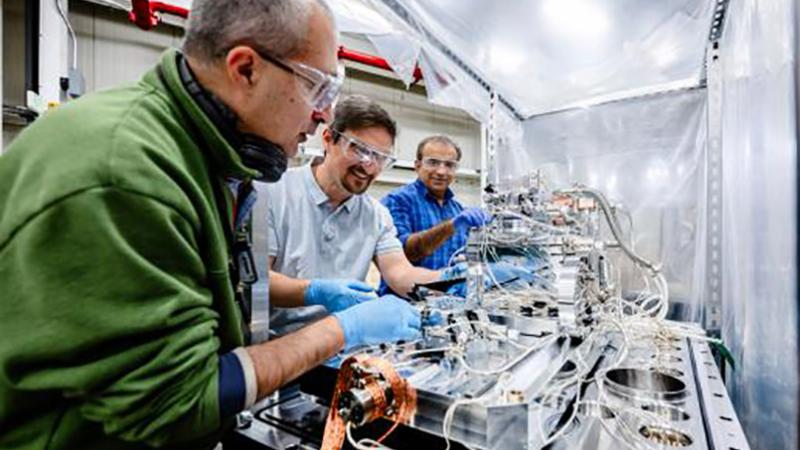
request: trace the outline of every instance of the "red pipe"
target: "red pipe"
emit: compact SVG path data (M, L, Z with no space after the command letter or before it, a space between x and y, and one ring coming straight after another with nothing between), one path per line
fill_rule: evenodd
M185 18L187 18L189 14L189 10L186 8L158 1L150 2L152 10L155 12L162 12L171 14L179 16Z
M338 59L344 59L387 70L392 70L388 62L383 58L373 55L368 54L345 48L344 46L340 46L338 50Z
M129 13L129 19L139 27L144 30L152 30L157 24L157 18L152 13L150 7L149 0L132 0L131 5L131 10Z
M189 13L188 9L174 5L158 1L142 0L132 0L131 4L132 8L129 14L129 19L143 30L151 30L156 27L159 21L159 16L155 13L166 13L178 16L184 18L188 17Z
M187 18L189 14L189 10L185 8L159 1L141 0L131 0L132 8L129 14L129 19L143 30L151 30L156 27L159 21L159 16L155 13L166 13L178 16L183 18ZM338 58L352 61L389 71L393 71L392 67L384 58L350 49L340 46L338 49ZM423 77L421 69L417 66L414 71L414 83L420 81Z
M383 58L373 55L346 48L344 46L340 46L338 50L338 58L352 61L378 68L391 71L393 70L388 61ZM423 78L422 72L418 65L416 66L413 74L415 83L419 81Z

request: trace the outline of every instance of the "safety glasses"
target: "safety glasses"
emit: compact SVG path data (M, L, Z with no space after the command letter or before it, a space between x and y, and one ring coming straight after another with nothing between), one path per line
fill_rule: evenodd
M442 160L430 157L422 158L422 162L425 167L431 169L436 169L443 166L446 170L453 172L457 170L459 166L459 162L452 160Z
M331 128L331 133L340 140L340 146L348 151L359 160L360 164L374 164L382 170L391 166L395 163L397 159L393 154L393 149L383 150L368 144L352 136L335 130Z
M341 91L345 75L344 66L340 64L337 67L337 74L332 74L326 73L315 68L299 62L281 59L273 56L269 53L259 49L252 47L263 59L269 62L300 79L307 85L304 94L305 99L315 111L323 111L333 104Z

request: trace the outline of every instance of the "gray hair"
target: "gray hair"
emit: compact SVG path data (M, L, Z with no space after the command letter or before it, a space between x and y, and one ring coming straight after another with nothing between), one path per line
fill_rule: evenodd
M324 13L334 22L333 13L325 0L193 0L183 43L184 53L206 62L212 63L224 57L231 48L241 44L255 45L281 59L302 53L307 47L307 37L312 8L315 4L321 7Z

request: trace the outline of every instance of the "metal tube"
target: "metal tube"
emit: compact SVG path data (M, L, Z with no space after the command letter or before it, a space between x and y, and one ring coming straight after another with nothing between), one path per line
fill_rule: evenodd
M343 46L340 46L338 50L338 55L339 59L343 59L390 71L393 71L392 67L384 58L350 49ZM421 69L417 66L414 71L414 78L416 82L422 79L423 77Z
M148 31L156 27L159 21L155 13L166 13L178 16L183 18L187 18L189 14L189 9L163 2L146 0L131 0L131 10L129 13L129 19L142 29Z
M603 211L612 234L619 244L621 249L636 263L648 269L654 274L660 272L660 269L651 262L643 258L637 254L625 243L615 217L605 196L599 191L583 186L577 186L573 188L556 191L559 194L583 194L588 195L596 199L600 205Z

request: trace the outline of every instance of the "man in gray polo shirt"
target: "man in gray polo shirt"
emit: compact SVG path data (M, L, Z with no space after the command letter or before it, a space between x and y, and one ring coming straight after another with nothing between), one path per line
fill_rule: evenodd
M441 279L441 272L415 267L409 262L397 237L391 215L382 204L364 193L380 172L394 161L393 148L397 126L387 112L375 102L364 96L351 96L341 100L335 109L333 122L323 135L325 157L321 163L290 169L279 182L266 186L268 209L268 250L270 271L270 301L272 307L281 307L271 313L271 327L279 333L292 330L294 324L310 321L375 297L370 286L364 284L371 261L375 262L383 277L394 292L407 294L415 283L426 283Z

